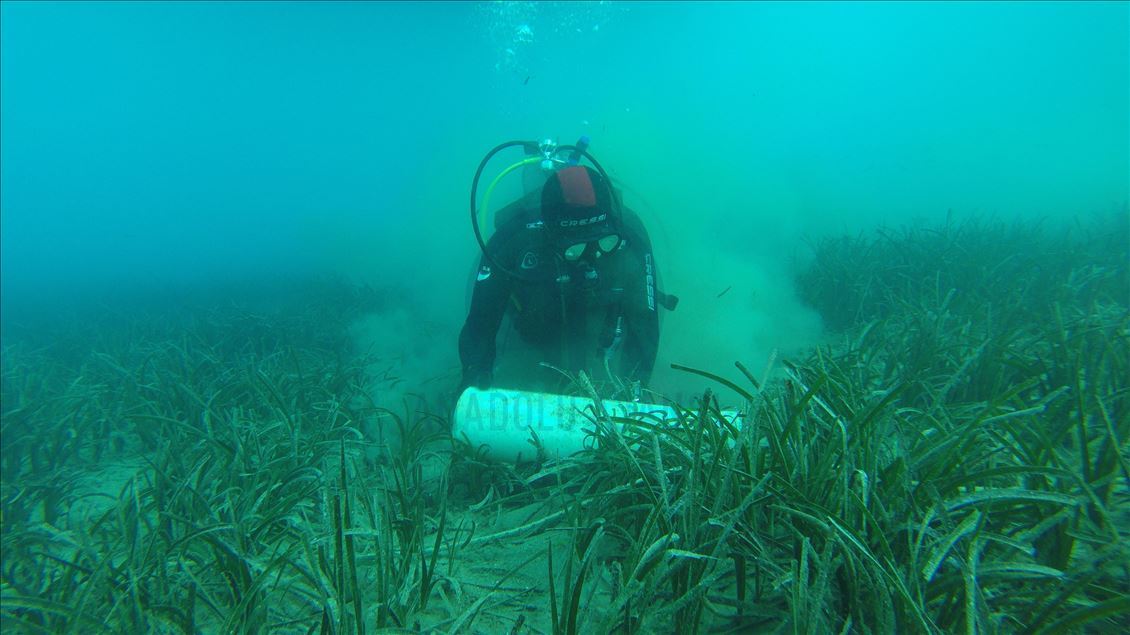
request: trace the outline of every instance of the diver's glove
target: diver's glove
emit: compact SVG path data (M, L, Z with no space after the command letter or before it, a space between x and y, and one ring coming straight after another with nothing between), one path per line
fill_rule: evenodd
M489 369L484 369L471 367L464 368L459 390L461 392L471 385L481 390L488 390L492 382L492 375Z

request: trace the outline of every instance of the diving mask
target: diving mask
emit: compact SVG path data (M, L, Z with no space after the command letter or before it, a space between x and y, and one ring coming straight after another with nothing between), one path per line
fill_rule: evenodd
M609 234L594 240L573 243L564 249L563 253L564 259L570 262L579 260L587 251L593 250L598 258L601 255L614 251L621 245L621 237L617 234Z

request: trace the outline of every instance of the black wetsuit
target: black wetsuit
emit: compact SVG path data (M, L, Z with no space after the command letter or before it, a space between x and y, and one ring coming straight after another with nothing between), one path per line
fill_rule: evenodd
M623 239L617 250L595 257L589 255L574 263L566 262L551 245L540 222L522 215L501 226L488 243L488 250L502 266L518 274L517 279L493 268L489 260L483 257L474 286L469 314L458 341L465 383L482 387L490 382L496 355L496 337L505 315L536 359L522 366L517 382L513 377L503 387L542 390L562 387L561 374L536 362L540 361L573 373L584 370L597 380L608 379L604 371L604 354L611 345L614 351L608 369L620 380L648 382L655 362L659 331L656 291L656 268L648 235L634 215L626 210L618 233ZM616 337L618 324L623 335Z

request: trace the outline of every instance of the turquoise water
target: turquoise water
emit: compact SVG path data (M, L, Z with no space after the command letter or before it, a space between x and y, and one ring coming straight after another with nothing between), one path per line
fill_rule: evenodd
M684 298L683 309L667 317L662 354L694 364L733 358L733 346L755 360L818 338L819 320L796 301L787 276L805 250L802 239L915 221L939 222L951 213L1032 220L1073 218L1123 209L1130 197L1130 6L1125 3L70 3L5 3L2 9L0 120L3 300L11 308L33 296L52 302L116 289L198 283L279 273L339 272L375 285L407 286L416 311L439 323L451 346L465 310L466 271L476 252L466 215L467 189L483 152L503 140L552 136L566 143L588 133L593 151L645 212L668 287Z
M585 580L578 632L1002 632L1073 629L1129 633L1130 470L1121 451L1130 437L1130 2L761 3L15 2L0 2L0 632L369 632L403 625L405 632L544 633L560 630L569 580ZM651 396L699 411L675 426L582 437L599 447L563 463L551 459L553 420L532 413L555 397L484 401L492 426L522 412L538 425L515 430L523 464L493 463L479 440L450 433L461 368L456 346L479 253L468 219L469 186L482 155L504 140L553 138L566 145L582 136L651 232L662 290L681 298L677 311L664 312ZM708 387L720 407L743 406L744 421L714 426L700 399ZM516 176L499 186L489 212L521 190ZM507 164L491 162L487 182Z

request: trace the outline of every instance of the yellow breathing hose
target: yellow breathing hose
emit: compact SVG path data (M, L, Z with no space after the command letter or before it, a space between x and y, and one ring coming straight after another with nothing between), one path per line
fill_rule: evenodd
M526 165L543 161L543 157L537 156L526 158L515 163L503 170L491 183L485 192L483 198L483 204L479 207L480 223L480 227L484 227L482 223L489 216L489 201L494 189L503 178L515 170Z

